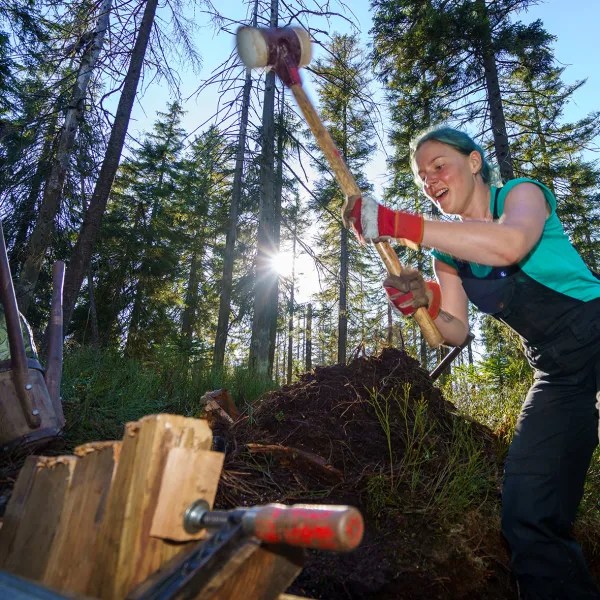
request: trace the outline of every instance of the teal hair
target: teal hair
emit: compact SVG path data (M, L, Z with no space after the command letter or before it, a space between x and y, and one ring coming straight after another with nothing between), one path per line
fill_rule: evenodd
M410 144L410 161L415 180L418 184L422 183L418 174L418 170L415 160L415 156L418 149L427 141L436 141L452 147L463 155L468 156L475 150L480 154L482 161L480 173L484 182L489 185L495 178L495 173L493 168L486 159L483 149L467 134L459 130L446 126L436 127L426 130L415 137Z

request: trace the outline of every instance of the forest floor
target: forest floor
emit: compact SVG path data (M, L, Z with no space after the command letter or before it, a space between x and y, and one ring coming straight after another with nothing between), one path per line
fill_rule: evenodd
M216 505L222 508L271 502L349 504L360 508L365 519L365 535L360 548L348 554L311 553L306 567L290 589L290 593L322 599L505 599L517 597L509 566L509 552L500 533L500 507L502 460L507 448L499 436L486 427L461 415L442 395L416 361L400 350L386 349L377 357L356 358L347 366L318 367L295 384L266 394L232 427L218 432L226 439L227 453ZM600 577L600 531L586 527L582 542L594 573Z
M357 357L349 364L315 368L293 384L266 393L242 406L243 414L233 425L217 422L214 433L226 455L215 507L229 508L274 502L293 503L347 504L360 508L365 520L365 537L357 550L346 554L311 551L306 566L288 592L309 598L333 600L442 599L496 600L516 598L516 591L509 567L509 552L500 532L500 501L507 432L495 432L461 413L454 405L445 399L418 362L399 349L385 349L379 356ZM71 445L101 439L120 439L124 421L137 419L149 412L180 412L187 415L198 414L198 393L190 389L175 405L172 391L152 400L158 381L145 375L138 380L149 382L132 405L119 401L126 411L106 409L106 399L99 392L110 382L107 395L115 398L115 366L93 359L88 370L77 363L74 377L69 373L67 408L71 430L66 433L66 446L56 452L68 452ZM596 506L581 516L575 530L596 578L600 583L600 522ZM7 500L21 462L0 466L0 503ZM128 381L136 371L131 365L123 375ZM123 398L134 396L124 384ZM207 382L191 386L197 390ZM168 379L169 389L176 389Z

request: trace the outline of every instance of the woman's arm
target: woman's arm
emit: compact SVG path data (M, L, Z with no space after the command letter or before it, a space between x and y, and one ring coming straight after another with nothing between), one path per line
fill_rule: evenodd
M468 319L468 300L457 272L454 268L441 261L434 259L433 265L435 274L441 289L442 302L440 313L434 322L447 343L453 346L457 346L464 342L469 332Z
M507 195L503 214L499 222L480 222L476 221L456 222L425 221L422 241L422 245L437 249L463 260L491 266L503 266L517 263L527 255L538 241L542 234L546 219L550 211L541 189L533 183L524 182L515 186Z

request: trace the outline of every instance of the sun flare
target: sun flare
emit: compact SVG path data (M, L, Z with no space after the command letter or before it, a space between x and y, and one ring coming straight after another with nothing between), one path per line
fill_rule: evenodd
M273 270L275 270L280 276L288 277L292 275L293 256L291 252L287 252L283 251L272 257L271 261Z

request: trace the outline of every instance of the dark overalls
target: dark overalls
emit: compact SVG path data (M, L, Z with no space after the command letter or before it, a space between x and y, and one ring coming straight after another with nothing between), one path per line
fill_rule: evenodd
M512 550L511 567L518 581L520 599L551 600L600 599L600 594L591 579L580 547L570 532L583 492L585 478L592 454L599 440L597 394L600 389L600 299L586 302L571 298L533 280L517 266L495 267L485 277L477 278L468 263L454 259L467 296L479 309L507 324L522 337L527 358L535 371L533 384L523 404L505 466L502 513L502 531ZM498 218L495 190L493 218Z

